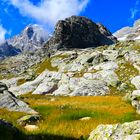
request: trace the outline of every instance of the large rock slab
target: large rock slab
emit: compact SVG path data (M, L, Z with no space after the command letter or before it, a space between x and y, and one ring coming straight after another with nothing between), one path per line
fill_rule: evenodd
M43 94L47 93L53 89L58 81L61 79L62 73L55 72L47 70L46 70L38 76L35 80L28 82L25 83L19 86L10 88L9 90L15 94L16 95L27 94L25 93L33 92L35 94L41 94L45 93Z
M10 111L14 111L23 112L31 114L35 114L38 112L36 112L32 109L24 102L20 100L16 97L15 96L13 93L9 92L7 86L4 84L0 82L0 108L4 108L10 110Z
M70 95L71 96L103 96L109 94L109 88L107 86L106 82L98 80L86 80L84 81L79 83L79 84L75 89Z
M17 86L18 80L23 79L23 77L15 77L17 78L6 79L0 80L0 82L5 83L6 84L8 88L15 87Z
M140 138L140 121L136 121L127 123L122 124L108 125L100 125L95 129L92 131L88 139L89 140L139 140Z
M102 96L108 94L109 94L109 89L106 82L101 80L99 80L80 78L64 76L62 80L58 83L58 89L52 93L54 94L52 95L56 95L71 96L99 96L97 95Z
M140 76L138 76L134 77L131 81L131 83L137 88L135 89L140 89Z

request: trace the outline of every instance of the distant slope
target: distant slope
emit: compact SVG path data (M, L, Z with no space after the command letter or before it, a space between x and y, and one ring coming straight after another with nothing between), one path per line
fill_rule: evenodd
M13 45L10 45L6 42L0 45L0 60L5 58L9 56L14 56L19 54L20 52L21 54L21 50L12 46Z
M115 35L118 39L118 40L122 41L127 40L140 40L140 19L136 21L135 22L133 26L134 27L125 27L114 33L114 37Z

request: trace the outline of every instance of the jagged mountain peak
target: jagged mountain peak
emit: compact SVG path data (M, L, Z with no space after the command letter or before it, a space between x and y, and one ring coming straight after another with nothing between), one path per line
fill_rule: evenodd
M47 31L39 25L35 24L31 24L27 26L26 26L24 30L19 34L10 39L6 40L4 43L0 44L0 59L1 59L11 56L18 55L19 53L34 52L38 49L42 48L44 45L44 44L49 38L50 37Z
M30 24L27 26L26 27L23 31L22 34L23 34L27 35L30 40L34 38L36 35L37 38L35 39L40 39L41 38L45 40L46 38L47 40L48 35L47 31L40 26L36 24Z
M49 36L48 32L40 26L36 24L31 24L27 26L26 26L24 30L20 33L22 34L17 35L12 38L8 40L8 43L15 47L20 49L23 52L31 51L35 51L37 49L41 48L46 41L48 40Z

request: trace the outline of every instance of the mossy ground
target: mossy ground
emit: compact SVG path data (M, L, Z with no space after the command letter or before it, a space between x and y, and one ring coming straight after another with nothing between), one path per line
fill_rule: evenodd
M29 94L27 95L23 95L21 98L28 103L33 108L37 111L42 115L42 120L37 124L39 127L38 131L32 132L27 132L16 123L16 120L26 114L13 112L12 113L5 110L0 110L0 118L3 118L11 122L27 135L49 135L60 136L66 138L68 138L66 137L78 139L81 137L87 138L92 129L96 127L100 124L110 124L127 122L140 119L140 116L135 113L135 109L132 108L130 104L123 101L121 96L109 96L87 97L56 97L41 95L33 95ZM84 117L91 117L91 119L89 120L84 121L78 120Z
M33 69L35 69L35 73L37 74L41 74L44 70L48 69L50 71L58 71L58 68L57 67L53 67L51 63L52 60L57 58L61 58L64 59L68 57L68 55L57 55L55 56L54 56L50 58L48 58L43 61L32 68Z
M119 67L116 71L116 74L120 77L118 78L122 81L120 82L124 82L124 83L128 81L132 78L138 75L139 75L139 71L138 70L134 68L133 64L131 64L131 63L126 61L124 64L119 65Z

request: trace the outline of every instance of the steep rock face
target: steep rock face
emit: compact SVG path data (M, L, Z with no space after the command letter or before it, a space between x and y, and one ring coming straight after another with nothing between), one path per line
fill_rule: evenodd
M111 33L102 25L101 24L97 24L93 22L89 19L85 17L75 16L71 16L73 17L67 18L64 20L60 20L56 25L54 34L50 40L48 41L46 46L52 48L58 49L65 48L81 48L96 47L102 45L109 45L114 43L117 41L115 37L113 37Z
M20 49L16 48L15 48L11 45L10 45L6 42L2 44L0 44L0 60L6 57L10 56L14 56L20 53L21 52Z
M15 95L8 91L8 87L4 84L0 82L0 108L5 108L11 111L16 111L30 113L32 114L37 113L35 111L30 108L27 104L15 97Z
M47 32L42 28L38 25L34 24L35 25L30 25L25 28L21 34L17 35L11 39L7 40L9 41L7 42L16 48L20 49L23 52L31 51L35 51L37 49L42 47L43 45L47 40L49 36Z
M115 35L118 39L118 40L122 41L127 40L140 40L140 19L136 21L135 22L133 26L134 27L125 27L114 33L114 37Z

